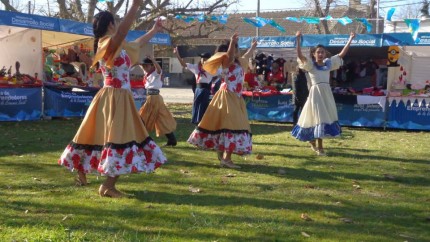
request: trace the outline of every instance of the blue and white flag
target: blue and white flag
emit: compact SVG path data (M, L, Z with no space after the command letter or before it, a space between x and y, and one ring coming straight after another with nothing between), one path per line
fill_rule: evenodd
M353 22L349 17L345 16L346 17L339 18L338 21L340 23L343 25L345 25L349 24Z
M409 28L409 32L410 32L415 43L417 43L421 40L418 38L418 34L420 26L420 20L418 19L404 19L404 21Z
M387 21L391 21L391 19L395 11L395 8L390 8L387 13L386 18Z
M363 24L366 28L366 29L369 34L372 30L372 24L371 24L366 20L368 19L362 18L356 18L356 20L362 23L363 23Z
M285 19L290 21L298 23L302 22L302 19L301 18L291 17L286 17Z

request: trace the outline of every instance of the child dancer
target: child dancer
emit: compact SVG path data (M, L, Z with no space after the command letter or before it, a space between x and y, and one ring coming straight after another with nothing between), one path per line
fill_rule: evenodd
M231 157L233 153L240 155L250 154L252 150L252 143L251 132L247 114L246 106L241 94L244 77L244 72L238 59L239 53L237 46L238 35L234 34L231 38L230 43L221 45L217 48L217 53L206 62L203 68L211 74L216 74L219 67L222 67L222 83L220 89L214 96L208 107L201 121L188 139L189 143L205 149L213 149L217 151L220 165L232 168L241 168L232 162Z
M330 71L338 69L343 63L342 59L346 54L353 39L356 35L352 32L348 41L340 53L330 58L326 58L327 52L323 46L319 45L311 49L311 60L309 60L301 53L301 34L298 30L296 34L296 44L299 68L308 71L311 81L311 85L308 98L304 106L296 126L292 129L292 135L301 141L306 141L310 142L313 151L322 156L326 155L323 146L323 140L324 138L341 136L341 128L338 122L338 118L336 106L329 81L330 75ZM316 140L319 142L317 147Z
M147 93L147 97L146 101L139 111L139 113L145 124L148 131L150 132L155 129L157 138L161 135L166 135L168 142L163 146L177 146L177 141L174 133L177 123L173 116L167 108L162 97L159 93L162 86L161 76L162 74L162 69L156 60L152 56L144 59L142 66L145 73L144 80Z

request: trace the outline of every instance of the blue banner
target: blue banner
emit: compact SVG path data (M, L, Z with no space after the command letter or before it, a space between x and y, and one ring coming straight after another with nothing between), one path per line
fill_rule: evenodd
M0 88L0 121L14 121L35 120L39 120L41 116L42 110L42 88Z
M60 26L59 27L59 32L63 32L76 34L81 35L94 36L93 33L93 29L91 24L74 21L65 19L59 19Z
M98 90L86 91L83 92L79 91L72 91L72 89L61 89L50 87L44 87L44 115L52 117L81 117L85 115L87 109Z
M84 23L70 20L47 17L7 11L0 10L0 25L13 26L32 29L37 29L68 33L89 36L93 37L93 32L92 25L88 23ZM149 42L153 44L167 45L171 45L170 35L163 33L157 33ZM147 31L129 31L126 38L126 41L132 41L145 34Z
M144 88L131 88L132 92L135 103L137 109L140 109L143 105L145 102L147 97L146 94L146 89Z
M278 36L276 37L257 37L257 48L295 48L296 42L296 37L288 36ZM246 49L251 47L252 39L253 41L254 37L240 37L239 40L238 44L239 48Z
M408 100L406 104L402 101L399 102L393 101L389 108L387 122L387 126L385 127L392 128L400 129L421 130L430 130L430 107L427 106L430 101L430 99L426 99L420 106L416 99L412 105Z
M321 44L327 47L341 47L345 46L349 38L349 35L303 35L302 46L305 47L312 47ZM381 35L373 34L362 34L356 36L356 38L352 41L351 46L354 47L381 47Z
M153 44L166 45L171 45L171 39L169 34L161 33L156 33L154 37L150 39L149 43ZM146 31L138 31L132 30L134 31L129 31L126 37L126 41L132 41L140 37L146 33Z
M34 29L38 29L55 31L59 31L59 19L48 17L40 16L8 11L4 11L0 10L0 25L14 26L18 27Z
M269 121L280 122L292 122L292 115L295 107L292 101L292 95L279 95L260 97L253 97L243 96L246 104L248 115L249 120Z
M413 39L411 34L409 33L391 33L387 34L383 34L383 39L382 46L391 46L395 45L400 46L429 46L430 44L430 33L418 33L417 43L414 39Z
M382 107L378 104L357 104L357 96L353 95L339 95L334 94L336 104L338 113L338 117L340 125L345 126L370 127L384 127L385 123L385 113Z

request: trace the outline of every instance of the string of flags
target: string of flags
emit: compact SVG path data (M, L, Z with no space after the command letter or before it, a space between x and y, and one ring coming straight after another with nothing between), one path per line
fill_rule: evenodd
M354 21L359 22L365 26L367 32L371 32L373 27L371 23L365 18L356 18L352 19L346 16L339 18L334 18L331 16L324 17L286 17L283 19L293 22L300 23L304 22L310 24L318 24L322 21L336 21L345 26L354 22ZM192 21L204 22L209 20L211 21L218 22L221 24L226 24L228 20L228 14L220 15L208 15L202 14L200 15L191 16L183 15L176 15L175 19L181 20L187 23L194 22ZM255 17L249 18L245 17L241 19L247 23L259 28L269 25L284 33L286 32L285 28L280 25L273 19L268 19L260 17ZM407 25L414 41L417 43L420 41L418 34L420 26L420 19L404 19L405 24ZM391 22L396 8L390 8L387 12L385 19L386 20ZM98 0L98 2L113 2L113 0Z
M196 20L199 22L204 22L208 20L218 22L221 24L226 24L228 19L228 15L206 15L202 14L200 15L195 16L177 15L176 14L175 19L179 19L182 20L187 23L192 22Z

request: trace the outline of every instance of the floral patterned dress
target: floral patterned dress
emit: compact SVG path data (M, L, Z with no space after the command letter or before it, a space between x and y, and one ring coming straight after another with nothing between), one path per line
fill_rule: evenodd
M240 155L250 154L252 150L252 137L245 103L242 97L242 90L244 78L244 72L242 68L239 64L235 63L228 68L224 69L222 73L223 77L220 89L214 96L207 109L201 121L189 137L188 142L200 148L207 149L212 149L218 151L225 151Z
M129 75L130 68L132 64L130 59L125 50L121 50L118 56L114 59L112 68L107 67L104 60L99 61L104 78L104 87L96 94L76 135L66 148L57 163L73 171L77 170L86 173L90 173L94 172L109 176L116 176L129 173L152 172L167 161L158 145L149 136L147 131L136 109L130 88Z

